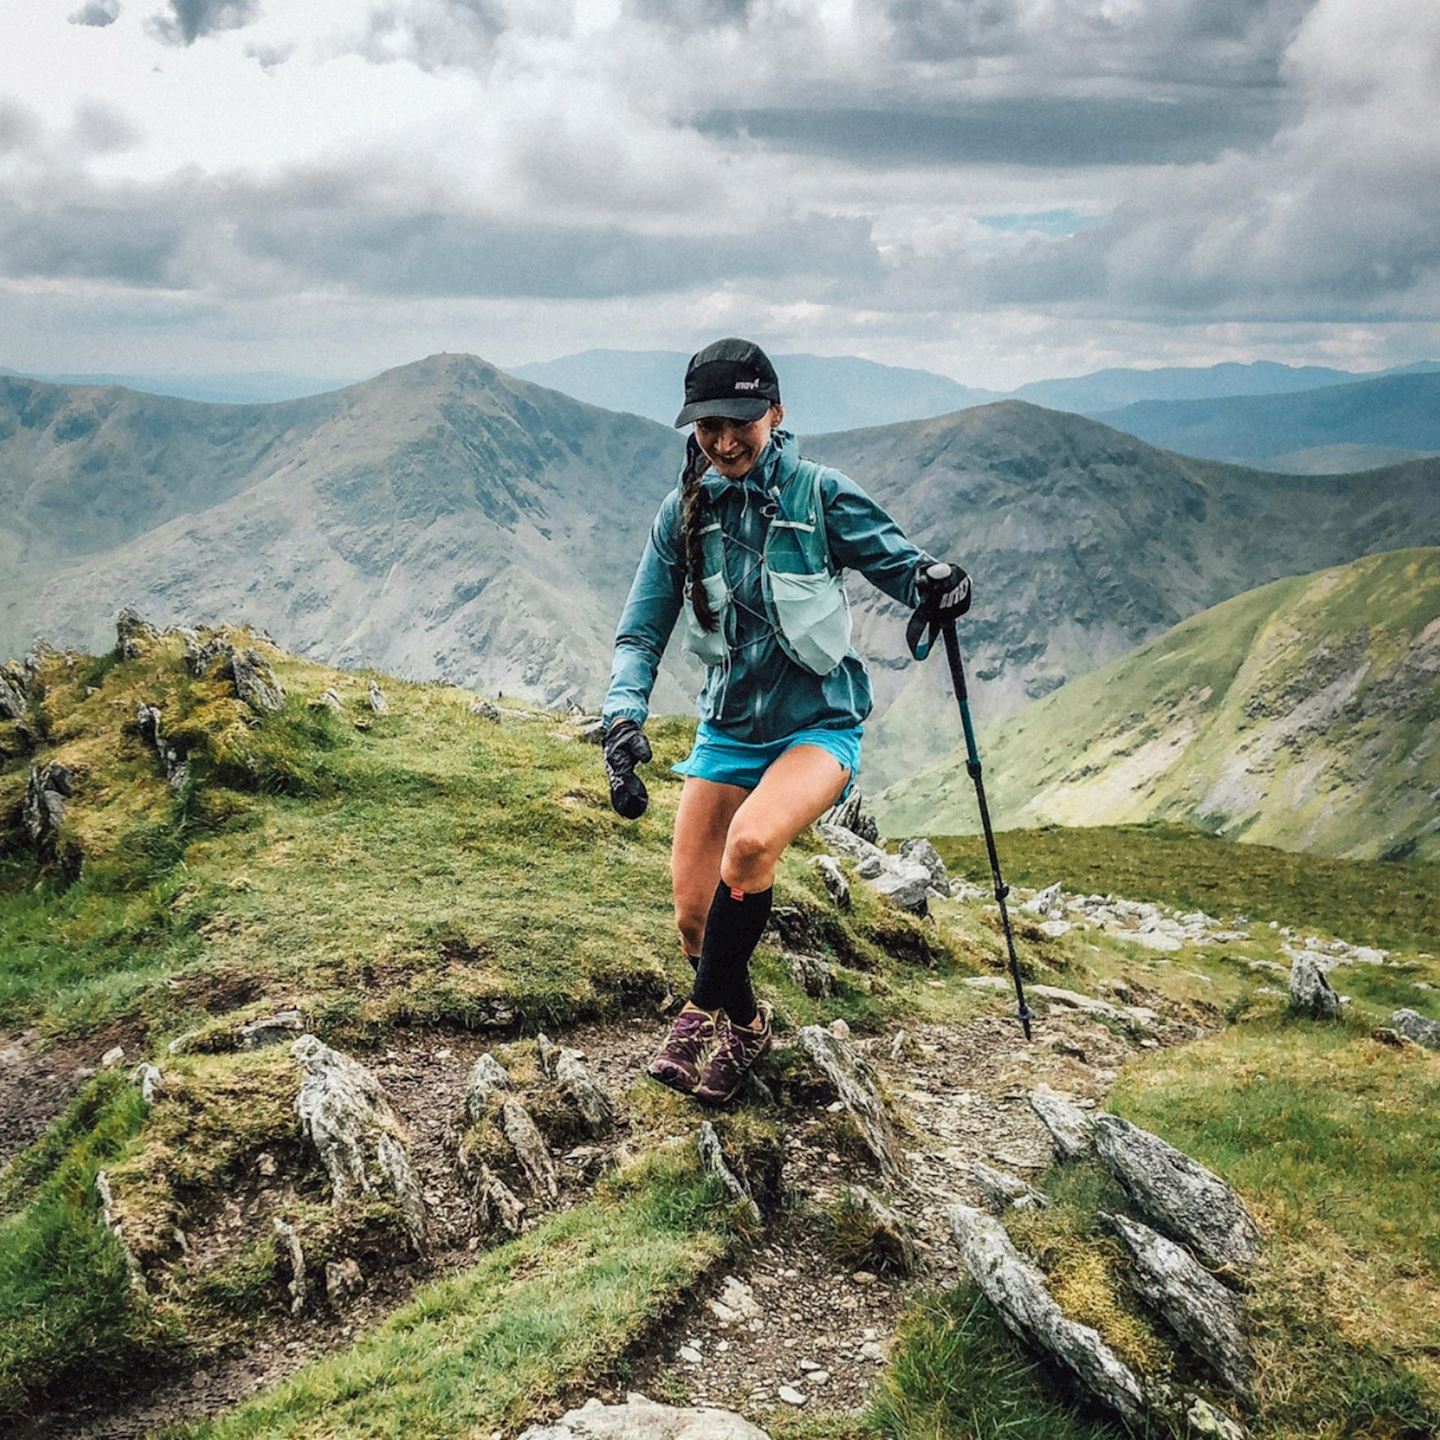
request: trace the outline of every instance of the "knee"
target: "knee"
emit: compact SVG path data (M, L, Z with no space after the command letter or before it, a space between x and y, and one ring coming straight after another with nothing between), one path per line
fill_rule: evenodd
M777 859L772 838L763 831L743 824L732 826L726 840L724 870L728 873L736 870L747 871L765 868Z

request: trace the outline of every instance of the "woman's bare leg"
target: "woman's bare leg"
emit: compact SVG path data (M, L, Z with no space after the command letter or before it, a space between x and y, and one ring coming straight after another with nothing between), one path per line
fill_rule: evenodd
M687 954L695 958L701 953L707 916L721 873L721 859L732 818L751 792L744 787L718 783L692 776L685 779L675 821L671 862L676 922Z
M835 804L849 779L849 772L833 755L820 746L802 744L791 747L770 765L759 784L732 814L719 865L719 877L735 889L749 893L771 888L780 855L794 838Z

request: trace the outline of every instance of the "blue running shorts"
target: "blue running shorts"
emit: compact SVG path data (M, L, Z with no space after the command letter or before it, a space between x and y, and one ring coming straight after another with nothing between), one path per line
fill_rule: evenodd
M813 728L797 731L772 742L750 743L732 739L701 721L692 751L684 760L672 766L674 772L715 782L754 789L772 762L791 747L802 744L819 746L834 756L840 765L849 771L849 778L840 799L848 798L859 774L863 725L842 729Z

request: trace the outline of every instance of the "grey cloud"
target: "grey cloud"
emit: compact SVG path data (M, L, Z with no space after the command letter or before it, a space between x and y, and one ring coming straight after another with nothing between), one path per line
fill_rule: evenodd
M72 12L68 17L68 23L75 25L93 27L104 27L114 23L118 19L120 12L120 0L89 0L89 2Z
M0 96L0 155L30 148L38 141L43 132L38 116L31 110L19 102Z
M259 11L259 0L168 0L171 14L156 16L150 22L151 32L167 43L188 46L201 37L217 32L242 28L255 20Z
M293 56L297 48L295 44L252 45L246 48L246 54L260 65L262 69L269 70L285 63Z
M506 17L500 0L387 0L370 11L361 52L377 64L402 58L430 71L459 67L483 67L492 54L495 41L506 29Z
M138 287L278 294L313 285L339 286L374 295L479 297L592 298L651 295L696 285L792 279L813 296L845 287L879 283L882 274L868 222L806 215L771 221L742 236L693 233L640 235L610 225L562 226L501 221L418 206L402 213L378 214L358 176L306 171L267 187L230 187L191 178L115 192L92 186L70 199L33 195L27 203L0 200L0 273L10 277L103 278Z
M626 9L640 20L684 31L712 29L722 26L744 26L749 18L755 0L631 0Z
M142 130L115 106L102 102L85 102L77 106L72 132L73 141L87 154L117 153L132 149L143 137Z
M1007 97L935 107L711 110L696 121L702 132L717 138L749 137L781 150L833 156L863 166L986 164L1055 167L1193 162L1208 159L1231 147L1252 145L1274 134L1284 112L1284 95L1277 89L1236 96L1189 98L1166 103L1134 96L1107 98Z

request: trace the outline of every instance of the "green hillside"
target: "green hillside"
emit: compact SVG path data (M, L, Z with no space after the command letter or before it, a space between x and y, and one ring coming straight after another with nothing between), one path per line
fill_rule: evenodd
M1025 1167L1054 1203L1011 1231L1047 1273L1065 1314L1095 1328L1149 1376L1216 1393L1126 1290L1096 1216L1127 1201L1087 1169L1048 1168L1026 1089L1053 1085L1154 1128L1233 1180L1264 1224L1268 1248L1247 1295L1260 1369L1248 1429L1259 1440L1346 1433L1387 1440L1440 1426L1440 1299L1433 1169L1440 1119L1436 1056L1381 1029L1397 1005L1440 1020L1440 966L1392 929L1383 964L1336 963L1351 1004L1332 1025L1290 1020L1273 981L1291 932L1268 928L1270 893L1247 896L1245 847L1216 845L1214 890L1254 915L1222 944L1187 940L1163 956L1105 928L1017 926L1038 1020L1029 1046L1010 1017L994 905L935 894L923 919L876 896L847 857L851 907L837 906L812 860L825 841L809 832L785 855L755 973L782 1042L744 1103L707 1115L638 1076L667 1022L656 1008L687 979L670 912L669 847L691 721L655 723L650 812L631 825L610 810L599 755L576 722L458 690L313 665L242 631L140 632L123 656L45 652L7 673L26 701L0 731L0 1427L18 1436L156 1434L206 1437L513 1436L591 1395L646 1394L741 1409L778 1440L957 1440L975 1434L1119 1440L1121 1429L1009 1336L954 1263L943 1206L972 1198L967 1165L980 1157ZM426 1205L422 1235L397 1191L338 1179L322 1164L298 1114L304 1047L322 1042L365 1066ZM888 1176L794 1041L815 1022L862 1053L909 1170ZM523 1186L501 1106L465 1097L471 1068L484 1054L503 1065L557 1166L556 1187ZM857 1217L852 1184L885 1195L915 1229L927 1264L909 1275ZM596 1133L561 1094L556 1046L584 1062L614 1105L613 1129ZM1357 885L1348 908L1306 917L1323 944L1368 936L1390 899ZM737 1276L751 1286L764 1323L738 1326L713 1313ZM704 1167L695 1135L704 1117L753 1208ZM486 1173L525 1196L515 1234L479 1199ZM245 697L229 644L284 690L278 708ZM802 951L827 974L831 994L813 993L795 960ZM1156 1410L1156 1440L1181 1440L1173 1415ZM778 1389L797 1382L810 1390L801 1412Z
M1440 857L1440 552L1423 548L1372 556L1335 569L1275 582L1193 617L1132 654L1069 684L982 737L988 794L998 825L1102 825L1160 819L1192 824L1230 838L1358 858ZM976 828L972 788L959 753L884 793L876 809L888 833L962 833Z

